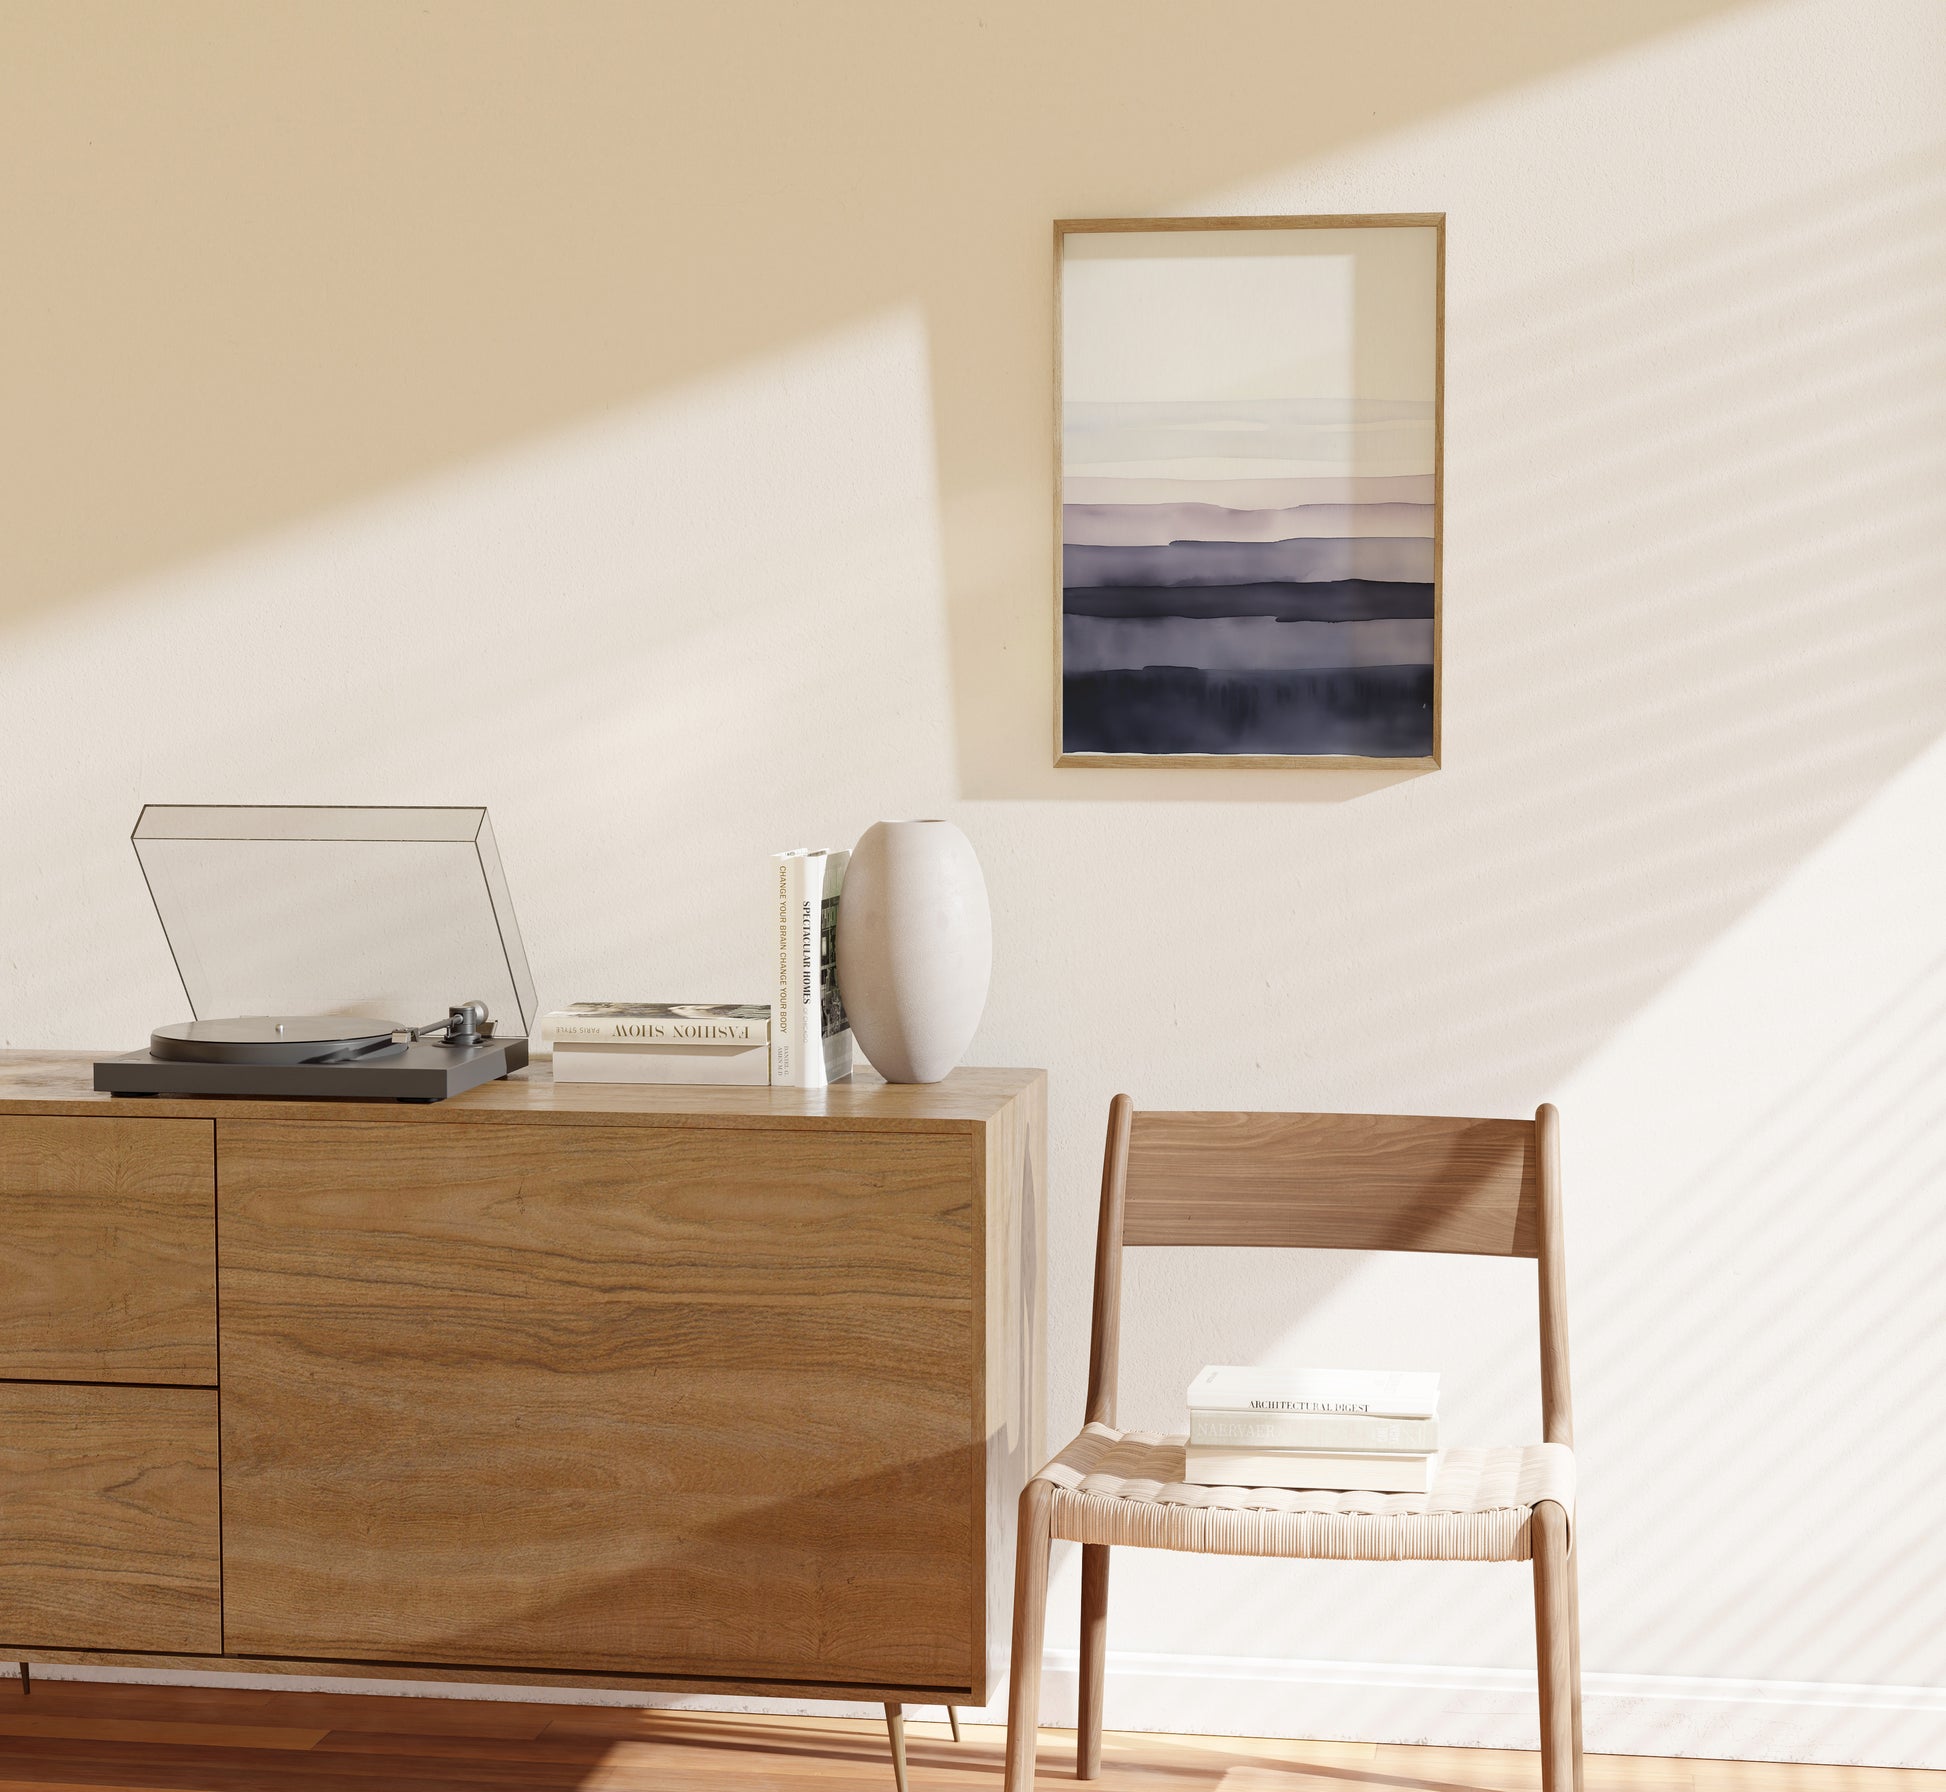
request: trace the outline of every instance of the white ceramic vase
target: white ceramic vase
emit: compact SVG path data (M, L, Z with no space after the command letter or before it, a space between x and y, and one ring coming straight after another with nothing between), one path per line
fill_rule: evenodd
M877 1071L892 1083L936 1083L952 1069L971 1041L984 1008L992 962L991 916L985 882L971 843L955 825L938 819L876 822L858 841L844 875L837 930L838 987L856 1044Z

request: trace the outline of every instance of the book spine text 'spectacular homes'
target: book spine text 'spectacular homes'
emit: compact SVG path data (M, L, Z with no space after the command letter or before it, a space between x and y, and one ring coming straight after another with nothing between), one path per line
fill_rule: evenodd
M837 989L835 948L837 916L848 852L792 850L774 857L778 969L771 1039L773 1084L815 1088L850 1075L852 1067L852 1038Z

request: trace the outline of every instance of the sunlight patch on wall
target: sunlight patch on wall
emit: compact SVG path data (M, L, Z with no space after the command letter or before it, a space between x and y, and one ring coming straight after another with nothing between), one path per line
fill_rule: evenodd
M1683 1598L1594 1612L1602 1658L1699 1673L1729 1652L1753 1675L1874 1679L1946 1683L1946 1649L1916 1588L1946 1584L1946 1543L1933 1520L1946 1467L1946 1433L1934 1422L1946 1369L1938 1290L1946 1284L1946 854L1946 737L1878 794L1565 1080L1560 1090L1571 1201L1570 1258L1588 1545L1603 1560L1648 1562ZM1683 1490L1733 1503L1735 1523L1700 1523ZM1872 1561L1887 1564L1885 1584L1859 1586Z

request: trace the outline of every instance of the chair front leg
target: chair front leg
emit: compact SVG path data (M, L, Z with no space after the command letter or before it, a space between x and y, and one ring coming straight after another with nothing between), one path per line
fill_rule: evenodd
M1077 1777L1086 1781L1100 1776L1103 1715L1110 1547L1106 1545L1083 1545L1082 1557L1077 1750Z
M1543 1792L1574 1792L1580 1778L1575 1713L1577 1703L1575 1619L1565 1511L1557 1502L1544 1501L1533 1507L1532 1525Z
M1570 1534L1566 1563L1570 1651L1570 1691L1572 1710L1573 1792L1583 1792L1583 1752L1580 1619L1578 1588L1578 1568L1579 1550L1576 1538Z
M1037 1480L1028 1482L1020 1499L1009 1711L1004 1792L1032 1792L1038 1726L1049 1558L1051 1542L1050 1484Z

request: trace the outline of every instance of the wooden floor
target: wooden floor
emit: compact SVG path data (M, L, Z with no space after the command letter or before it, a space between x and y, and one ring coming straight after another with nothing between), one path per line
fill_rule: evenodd
M892 1792L884 1726L857 1721L759 1718L441 1699L110 1685L38 1680L30 1697L0 1680L0 1792L116 1792L136 1788L197 1792L569 1792L826 1792L855 1787ZM1539 1785L1536 1757L1512 1752L1126 1734L1106 1738L1101 1792L1521 1792ZM1946 1792L1946 1773L1591 1756L1585 1792ZM968 1725L964 1743L953 1744L943 1721L908 1724L913 1792L999 1786L1003 1732ZM1073 1786L1073 1732L1043 1735L1039 1785Z

